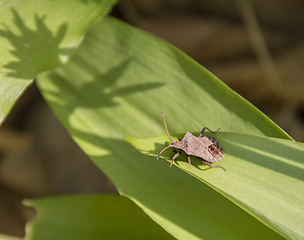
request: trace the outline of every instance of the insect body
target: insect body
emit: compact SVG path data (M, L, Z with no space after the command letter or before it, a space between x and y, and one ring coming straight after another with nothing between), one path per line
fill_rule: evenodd
M191 164L190 154L191 155L196 157L211 168L216 167L220 167L226 171L224 167L217 165L214 166L210 163L215 163L221 161L224 156L223 150L221 146L215 138L208 136L202 137L206 129L213 133L213 134L218 133L219 129L215 132L212 131L206 127L204 127L198 137L195 136L189 132L186 133L183 139L179 138L179 142L173 142L169 133L167 127L165 119L163 112L162 115L165 127L169 138L172 144L164 148L159 154L157 158L158 159L164 150L168 149L168 148L172 147L176 149L180 149L180 151L176 153L173 157L170 167L171 167L175 159L184 151L187 155L187 159L190 166L194 174L195 174Z

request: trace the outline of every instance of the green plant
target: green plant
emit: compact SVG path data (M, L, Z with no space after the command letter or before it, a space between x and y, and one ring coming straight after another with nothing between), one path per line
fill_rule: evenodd
M85 29L101 15L109 11L112 1L77 1L61 3L50 1L43 2L43 7L56 18L55 10L69 7L70 11L60 23L43 16L39 9L32 8L32 12L22 12L23 4L34 7L34 1L24 1L0 17L8 28L1 29L3 58L1 64L7 72L2 72L0 85L1 93L0 119L4 119L18 97L32 81L37 74L37 84L46 101L77 143L92 160L114 183L122 195L131 199L168 232L178 239L279 239L283 237L293 239L303 239L303 209L304 180L302 156L304 152L303 144L292 141L290 137L261 112L234 92L209 72L177 49L162 40L108 16L96 21L86 34L80 45L79 40ZM222 128L216 137L224 149L225 157L220 163L228 170L210 169L194 159L192 163L196 171L194 176L183 155L171 169L168 163L174 154L168 150L163 156L167 161L156 160L156 156L168 141L161 117L162 110L166 114L170 132L175 141L189 131L197 135L204 125L211 129ZM41 214L41 218L27 226L27 239L47 239L48 232L44 226L54 226L55 217ZM31 203L41 211L62 204L66 198L50 201L35 200ZM100 227L85 219L73 226L87 233L90 226L94 229ZM26 47L19 49L27 43L34 48L41 39L50 39L35 55ZM71 231L61 232L55 239L75 239ZM32 19L32 28L22 22L26 19ZM3 14L10 1L1 6ZM74 23L79 16L87 20ZM66 223L74 220L72 215L66 219ZM81 217L85 210L77 209ZM82 198L86 206L89 199ZM24 31L21 37L16 33ZM97 198L102 206L102 198ZM95 201L93 206L100 207ZM82 11L85 5L88 11ZM28 38L29 32L34 37ZM171 238L164 234L163 238ZM35 31L29 30L36 26Z

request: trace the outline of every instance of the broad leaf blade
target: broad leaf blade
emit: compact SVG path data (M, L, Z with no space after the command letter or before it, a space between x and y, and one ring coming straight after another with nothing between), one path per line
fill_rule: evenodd
M161 113L165 111L170 132L198 131L204 126L214 129L220 128L227 131L274 136L280 138L290 138L284 132L264 115L222 83L202 67L170 45L152 36L111 18L107 18L97 24L87 32L86 38L69 62L56 71L39 76L38 85L42 93L58 117L69 131L74 139L96 164L101 169L109 176L122 194L128 196L140 206L157 222L171 234L180 239L279 239L281 237L205 184L175 167L170 169L167 163L140 153L124 140L125 137L150 137L165 134ZM220 174L216 170L213 174Z
M214 165L219 164L227 168L227 173L220 169L211 169L194 157L192 157L192 165L196 174L195 176L212 187L237 204L252 215L279 233L286 237L292 237L299 240L304 233L304 162L303 158L304 154L304 144L282 139L227 133L219 133L215 136L224 149L224 158L221 162L212 164ZM168 142L167 137L162 137L147 139L128 139L126 140L143 153L156 157L163 147L168 146L163 142ZM187 172L193 173L183 153L177 160L177 166ZM169 150L162 155L169 163L175 153Z
M66 197L60 197L31 200L26 203L34 207L37 211L37 219L27 224L26 231L26 240L70 240L81 240L85 239L94 240L105 239L109 240L126 239L173 239L173 237L167 233L159 226L154 222L140 209L132 202L128 199L120 196L70 196Z
M31 83L38 73L56 68L59 65L67 59L78 45L83 34L86 28L99 17L107 13L115 1L114 0L92 1L79 1L71 0L61 1L43 0L38 4L36 0L17 1L9 0L0 3L0 43L1 49L0 66L0 124L4 119L16 101Z

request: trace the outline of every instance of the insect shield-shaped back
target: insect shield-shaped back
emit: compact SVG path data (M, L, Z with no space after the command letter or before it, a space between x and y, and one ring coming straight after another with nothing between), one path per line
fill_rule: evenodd
M190 154L191 155L196 157L211 168L216 167L220 167L226 171L226 169L219 165L214 166L209 163L219 162L223 158L224 154L223 150L221 146L215 138L208 136L202 137L206 129L213 133L213 134L218 133L219 129L215 132L212 131L205 126L198 137L195 136L189 132L186 133L183 139L179 138L179 142L173 142L169 133L166 123L165 118L163 112L162 114L163 118L165 127L169 138L172 144L162 149L157 158L158 159L164 150L172 147L181 150L174 155L171 162L170 167L171 167L175 159L184 151L187 155L187 159L190 166L194 174L195 174L191 164Z
M210 136L205 136L201 138L195 136L189 132L187 132L184 137L180 142L174 142L173 145L176 148L183 150L187 155L192 156L190 155L195 156L203 159L209 162L214 163L221 161L224 156L224 154L223 150L221 146L216 139Z

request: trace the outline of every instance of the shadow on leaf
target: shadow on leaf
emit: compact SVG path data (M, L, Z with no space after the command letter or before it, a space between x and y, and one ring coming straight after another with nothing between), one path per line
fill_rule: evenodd
M3 66L10 71L6 75L16 77L23 79L33 79L38 73L56 68L61 63L60 59L60 55L68 55L74 49L68 48L60 48L60 44L65 36L67 29L67 24L61 24L55 34L48 28L44 22L46 16L39 17L38 15L34 15L35 21L35 31L25 25L25 20L22 19L16 10L12 9L13 19L13 24L17 27L19 34L15 33L6 25L1 25L4 26L0 30L0 35L8 40L12 46L13 50L10 51L16 60L11 61ZM46 59L45 55L48 56Z
M115 97L139 93L143 94L144 91L148 91L153 89L158 88L164 85L164 83L157 82L134 84L127 84L123 87L117 86L117 82L122 79L121 75L122 76L128 67L132 60L129 59L121 62L111 69L104 73L97 72L99 73L94 78L94 71L91 66L81 66L86 72L88 69L92 70L90 77L91 79L84 80L86 81L81 80L81 86L76 88L72 88L72 85L67 82L67 84L63 84L66 80L66 78L59 75L59 73L53 72L49 74L49 78L53 81L51 82L59 87L57 88L65 88L64 91L72 94L70 96L78 96L80 97L66 102L66 107L72 106L76 104L79 107L89 108L110 107L118 106L118 102L115 101ZM54 97L60 97L58 92L54 91L46 90L46 92Z

